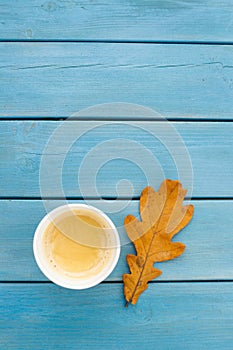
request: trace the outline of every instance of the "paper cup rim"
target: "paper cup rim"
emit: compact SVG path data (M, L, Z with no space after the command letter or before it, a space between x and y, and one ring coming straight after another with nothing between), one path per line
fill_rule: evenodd
M97 208L89 205L76 203L73 203L60 206L54 209L45 215L41 220L36 228L33 240L33 251L36 262L38 266L42 272L48 279L56 284L65 288L72 289L77 289L77 290L90 288L98 284L103 281L109 276L116 266L119 259L120 253L120 240L118 232L115 225L112 221L104 212ZM86 279L82 278L82 279L75 278L72 280L60 275L54 271L50 266L42 251L43 250L42 241L45 230L51 222L51 216L55 218L64 213L70 208L79 209L89 211L96 214L105 220L105 221L112 230L116 244L116 247L109 249L113 249L113 254L109 261L100 272L93 276Z

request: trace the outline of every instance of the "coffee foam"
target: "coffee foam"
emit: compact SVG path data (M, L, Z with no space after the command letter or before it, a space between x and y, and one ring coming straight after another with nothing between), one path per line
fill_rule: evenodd
M59 264L53 254L53 245L52 240L57 228L52 221L50 223L44 233L43 242L44 254L46 259L49 264L50 268L53 272L61 277L72 280L77 279L87 279L96 276L100 273L106 268L112 257L113 253L111 248L94 248L95 250L96 257L93 262L92 266L91 266L83 271L76 272L72 272L64 270ZM112 246L112 238L109 233L105 233L103 239L102 237L101 245L106 246ZM91 218L95 220L99 223L103 229L109 226L102 220L95 216ZM85 215L85 213L76 211L75 214L78 215ZM58 230L61 236L63 234ZM73 243L78 244L79 243Z

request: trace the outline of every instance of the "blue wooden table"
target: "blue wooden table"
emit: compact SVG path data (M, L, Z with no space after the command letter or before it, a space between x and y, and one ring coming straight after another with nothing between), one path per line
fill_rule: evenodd
M150 349L232 349L233 333L233 102L233 9L231 0L175 1L141 1L41 0L20 2L1 0L0 5L0 250L0 349ZM116 102L139 104L158 111L180 135L190 155L193 171L193 196L191 200L195 207L194 220L175 238L187 245L185 253L177 259L160 265L163 273L140 298L136 306L124 307L122 274L128 271L125 259L127 254L134 251L131 244L123 244L118 265L108 279L96 287L82 291L67 290L52 284L39 270L33 258L32 241L35 229L46 212L45 207L57 207L61 202L53 171L46 172L48 190L47 197L41 197L39 171L42 158L45 154L50 162L63 154L68 135L60 136L60 144L53 153L45 152L45 147L52 134L70 115L93 105ZM83 113L80 117L68 122L83 134L72 146L64 162L62 184L68 201L92 204L107 212L119 206L109 214L124 237L123 220L128 213L138 215L138 202L141 190L147 185L146 171L151 171L149 153L143 158L144 166L142 170L134 161L135 142L139 144L158 160L166 178L177 179L179 174L169 152L152 135L168 122L159 120L153 115L128 114L113 115ZM86 172L82 182L82 188L78 187L77 175L87 154L95 170L104 159L108 159L93 177L92 171ZM150 183L157 190L162 176L156 171ZM190 174L183 168L184 185L188 182ZM181 155L181 148L174 145L175 155ZM94 180L99 193L92 191ZM112 139L118 146L108 144ZM109 146L99 150L98 145Z

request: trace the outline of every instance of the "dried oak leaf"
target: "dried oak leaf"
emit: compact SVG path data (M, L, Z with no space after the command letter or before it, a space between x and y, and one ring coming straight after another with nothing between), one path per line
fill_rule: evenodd
M183 206L183 202L186 192L179 181L171 180L168 179L163 181L157 193L152 187L147 187L142 191L140 199L140 211L141 221L137 220L133 215L126 216L124 222L126 231L130 239L134 244L137 255L128 254L126 258L131 274L123 274L124 290L125 299L127 300L126 306L130 303L135 304L142 292L148 288L148 282L153 279L161 275L162 271L153 267L154 263L174 259L183 253L185 248L184 244L177 242L171 242L173 236L186 226L190 221L193 215L194 209L193 205L189 205Z

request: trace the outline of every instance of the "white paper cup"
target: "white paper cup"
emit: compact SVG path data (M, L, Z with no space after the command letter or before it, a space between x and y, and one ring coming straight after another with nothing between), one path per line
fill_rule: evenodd
M35 232L33 243L33 250L36 261L40 269L47 278L58 285L66 288L75 289L84 289L92 287L100 283L108 277L115 267L118 261L120 253L120 241L117 229L109 217L100 210L92 206L76 203L78 204L68 204L57 208L48 213L40 222ZM97 221L104 222L108 229L111 235L111 241L114 242L111 249L110 257L101 270L96 274L92 276L77 278L79 277L72 278L65 276L54 269L45 253L43 237L49 224L70 210L77 210L80 214L85 213L86 216L95 217Z

